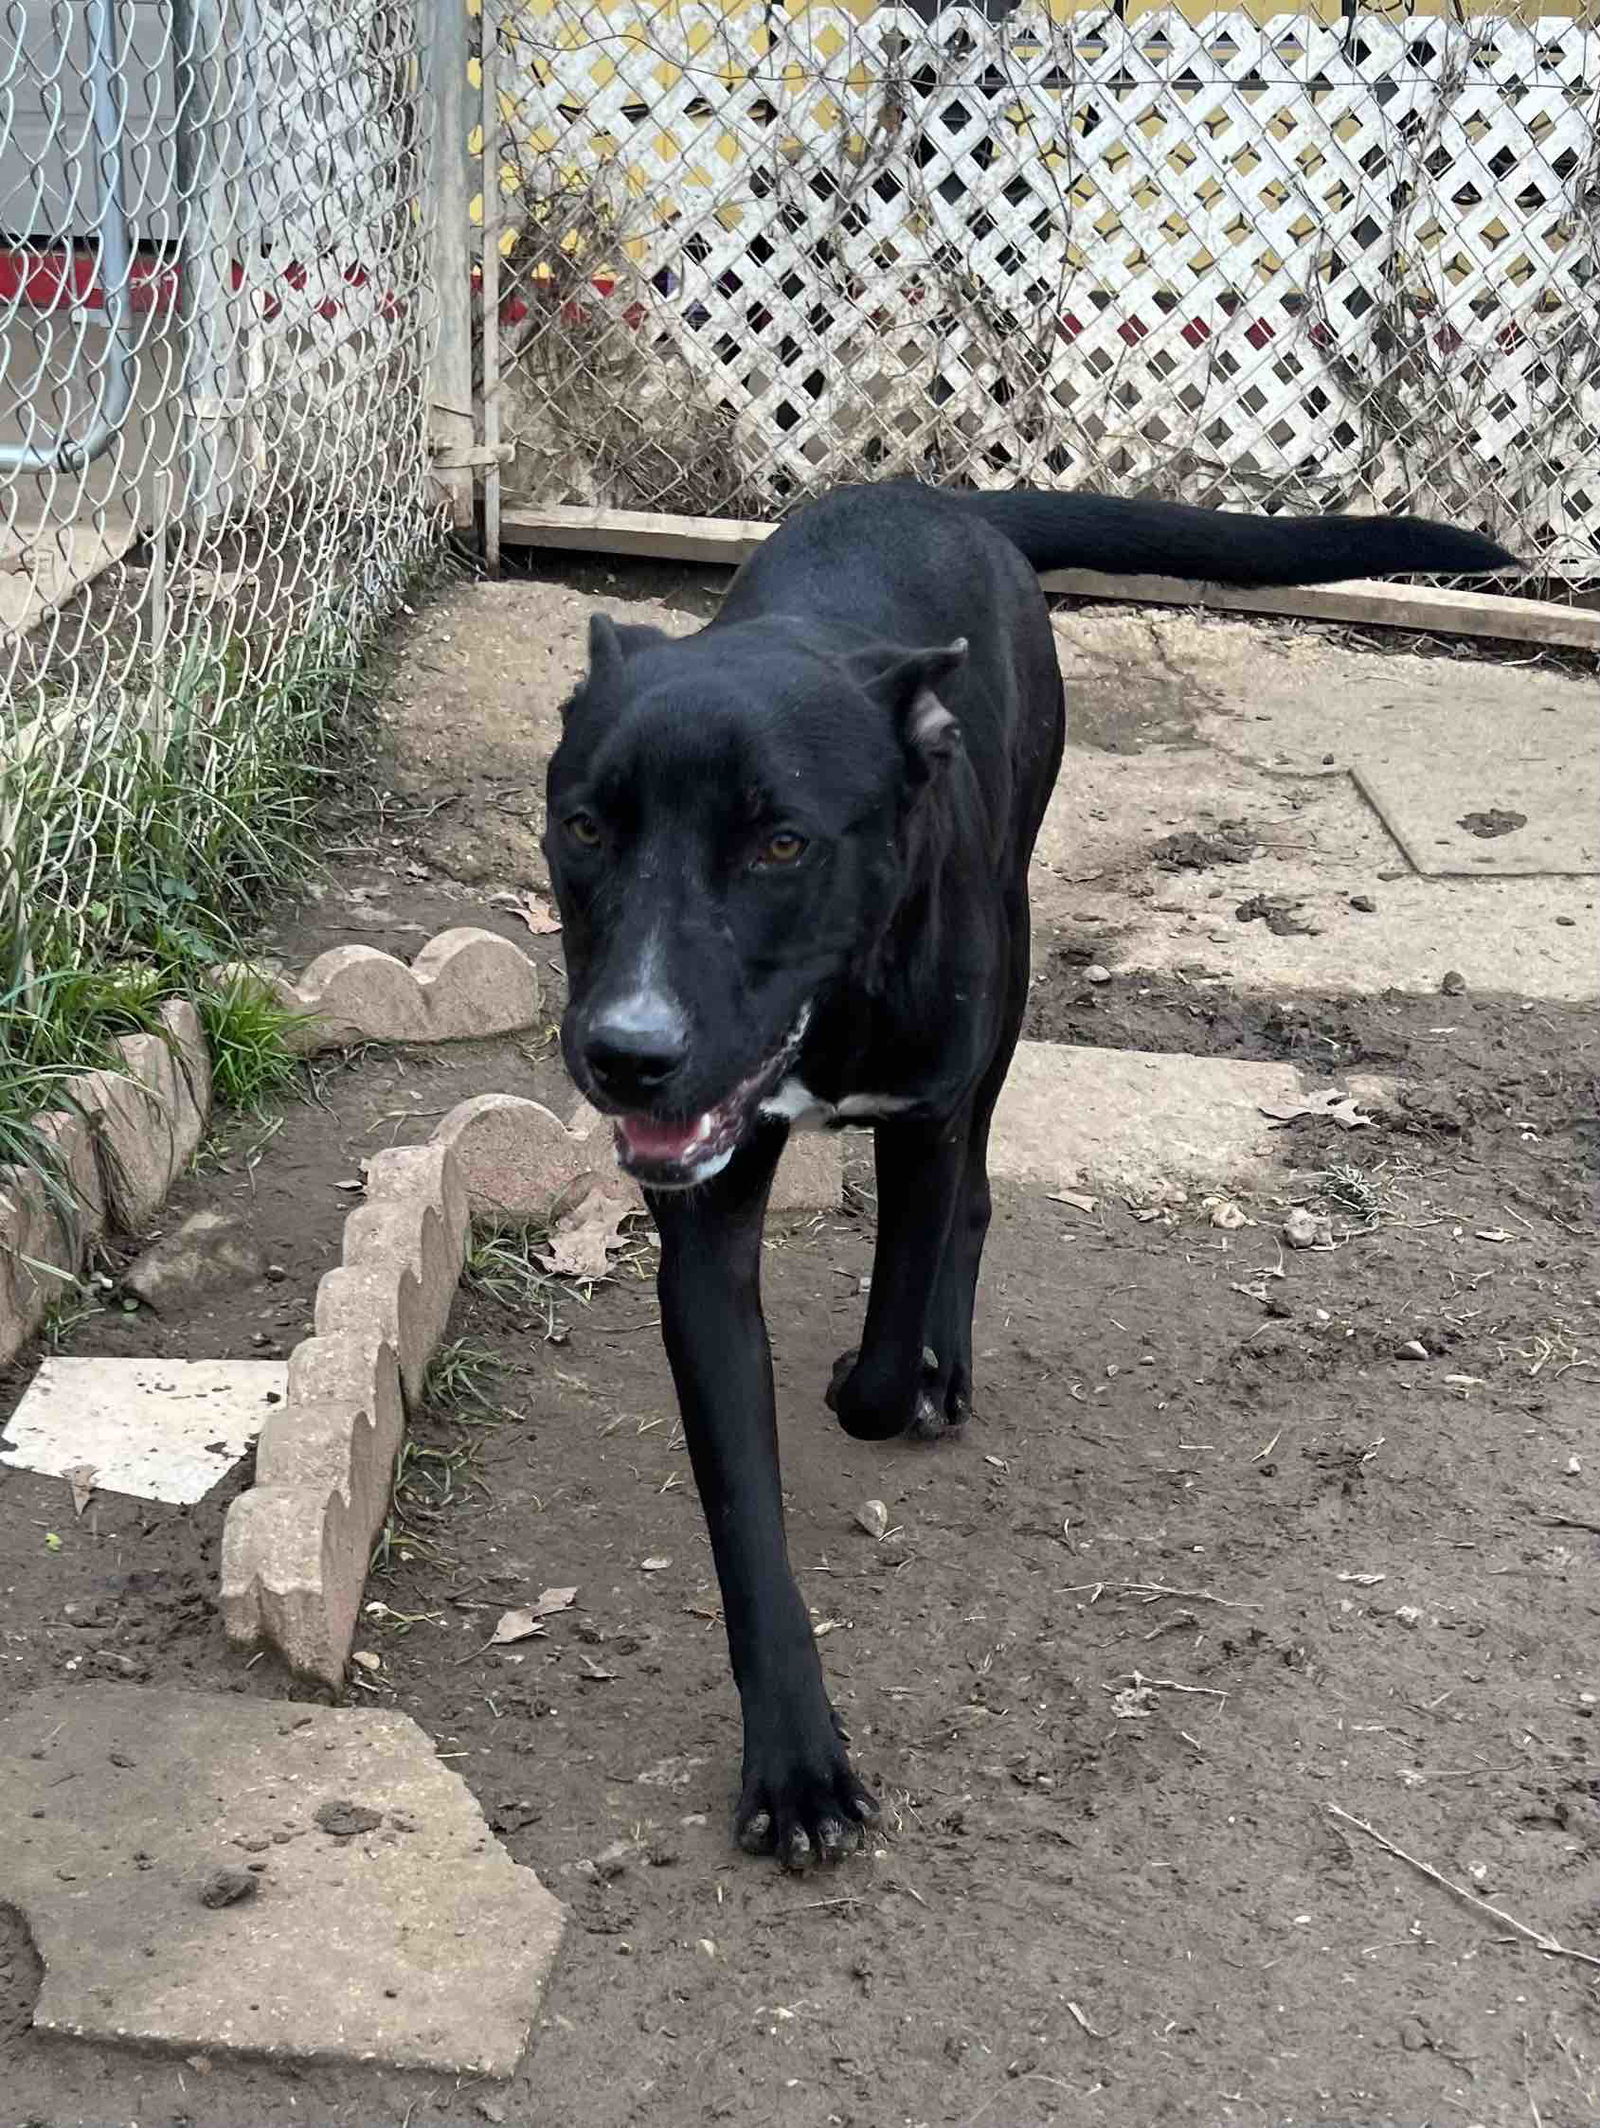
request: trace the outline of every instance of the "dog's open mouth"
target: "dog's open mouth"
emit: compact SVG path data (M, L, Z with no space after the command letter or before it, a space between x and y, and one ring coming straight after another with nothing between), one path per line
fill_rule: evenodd
M803 1014L780 1048L718 1104L686 1119L660 1119L639 1114L613 1114L612 1119L619 1163L647 1187L665 1189L692 1187L710 1179L728 1163L750 1125L761 1102L786 1071L800 1045L809 1014Z

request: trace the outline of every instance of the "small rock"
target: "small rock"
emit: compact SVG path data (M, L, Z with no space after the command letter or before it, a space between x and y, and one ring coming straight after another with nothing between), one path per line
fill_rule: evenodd
M254 1897L259 1888L258 1878L245 1868L235 1865L227 1865L213 1870L204 1880L199 1891L200 1903L209 1909L220 1909Z
M889 1527L890 1518L886 1503L877 1499L870 1499L863 1502L854 1512L853 1518L857 1525L876 1541L883 1538Z
M320 1806L314 1814L314 1821L321 1830L336 1838L349 1838L376 1829L382 1822L382 1813L346 1800L338 1800Z
M1426 1346L1419 1340L1412 1339L1401 1343L1396 1349L1396 1356L1408 1360L1427 1361L1431 1356Z
M1279 1320L1292 1320L1293 1311L1289 1303L1280 1297L1274 1295L1269 1297L1265 1303L1265 1311L1268 1317Z
M1084 977L1086 981L1097 986L1110 983L1112 979L1111 971L1101 964L1093 963L1084 968Z
M1458 970L1451 970L1446 972L1441 981L1440 987L1441 993L1447 996L1457 996L1463 994L1467 987L1465 978Z
M220 1288L265 1277L267 1267L264 1253L249 1235L243 1219L207 1209L190 1215L173 1232L144 1252L122 1275L123 1288L158 1313L176 1313Z
M1349 896L1349 905L1353 910L1363 913L1376 913L1377 905L1375 901L1371 896L1363 894Z
M1580 1458L1574 1453L1568 1459L1564 1467L1566 1476L1576 1476L1581 1474L1582 1467Z
M1399 2029L1400 2042L1404 2050L1414 2052L1425 2051L1432 2047L1431 2037L1423 2024L1415 2017L1408 2017L1401 2021Z
M1294 1207L1286 1215L1281 1230L1283 1241L1292 1249L1306 1249L1331 1242L1331 1222L1326 1215L1313 1213L1304 1207Z
M639 1843L628 1839L619 1839L592 1858L592 1867L600 1880L608 1881L621 1875L631 1863L639 1857L641 1850Z
M486 2121L497 2124L506 2122L508 2116L506 2106L499 2100L485 2096L475 2101L475 2111Z
M1393 1614L1396 1622L1406 1629L1413 1631L1420 1625L1422 1613L1419 1607L1408 1605L1398 1607Z

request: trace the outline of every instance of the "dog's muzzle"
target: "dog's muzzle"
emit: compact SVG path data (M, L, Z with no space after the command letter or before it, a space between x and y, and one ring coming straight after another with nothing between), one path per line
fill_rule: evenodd
M692 1188L710 1179L726 1166L753 1122L762 1101L786 1073L800 1047L810 1015L808 1005L778 1049L716 1105L685 1119L653 1117L637 1113L611 1114L619 1164L645 1187L662 1190Z

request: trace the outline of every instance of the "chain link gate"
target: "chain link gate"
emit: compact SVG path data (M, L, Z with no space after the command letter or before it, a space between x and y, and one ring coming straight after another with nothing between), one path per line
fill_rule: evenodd
M1168 7L870 5L868 0L484 0L493 89L483 133L496 417L508 447L506 506L572 504L760 519L837 480L901 475L982 485L1082 486L1265 509L1412 509L1481 527L1527 557L1530 583L1547 590L1600 579L1600 29L1592 7L1349 11L1332 5L1196 13Z

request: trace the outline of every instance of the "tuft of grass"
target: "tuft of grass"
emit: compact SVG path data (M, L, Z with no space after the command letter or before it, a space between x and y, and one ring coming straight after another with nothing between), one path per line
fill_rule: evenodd
M197 1003L213 1046L219 1100L248 1109L292 1085L298 1067L286 1038L293 1019L256 985L219 977L222 966L243 956L242 934L270 901L315 871L317 810L365 742L366 656L376 613L330 608L287 643L200 631L162 658L130 663L118 678L102 675L92 692L16 695L0 715L0 1164L13 1160L51 1180L48 1153L28 1119L50 1105L55 1081L67 1072L113 1065L109 1045L117 1035L159 1028L159 1006L176 995Z
M547 1341L562 1334L555 1303L559 1294L583 1298L543 1269L537 1259L537 1251L545 1244L544 1230L536 1226L507 1224L488 1228L475 1234L464 1265L463 1280L470 1291L487 1296L518 1316L520 1328L536 1328Z
M424 1390L425 1401L435 1412L453 1419L458 1425L502 1421L507 1415L492 1392L497 1389L505 1372L497 1354L463 1337L439 1348L428 1369Z
M90 1282L79 1281L62 1293L46 1312L38 1334L46 1349L53 1353L59 1352L71 1333L87 1321L106 1312L100 1289Z
M424 1395L431 1413L446 1425L445 1439L430 1440L407 1434L397 1461L389 1512L371 1553L368 1569L375 1575L392 1575L408 1565L419 1564L446 1571L458 1564L443 1538L442 1526L449 1514L470 1498L485 1499L488 1491L474 1469L486 1428L510 1422L515 1416L494 1397L505 1369L495 1354L463 1337L441 1348L429 1368Z
M211 1053L215 1096L226 1107L257 1112L267 1098L286 1094L304 1082L303 1064L290 1039L306 1018L289 1010L265 983L243 972L204 984L193 994Z

